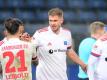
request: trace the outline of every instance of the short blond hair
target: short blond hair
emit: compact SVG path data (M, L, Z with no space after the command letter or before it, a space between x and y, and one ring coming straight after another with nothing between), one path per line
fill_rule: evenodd
M102 29L106 26L105 25L103 22L97 21L90 24L90 32L91 34L95 34L97 31L97 30Z
M63 10L62 10L59 8L52 8L50 11L49 9L48 16L56 16L63 17Z

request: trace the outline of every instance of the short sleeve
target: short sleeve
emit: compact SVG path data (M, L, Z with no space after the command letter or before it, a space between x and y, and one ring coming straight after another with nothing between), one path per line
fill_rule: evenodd
M70 31L67 36L68 36L68 40L67 49L70 49L72 45L72 36Z
M36 58L37 56L36 48L35 44L32 43L32 58Z
M30 41L34 44L35 44L36 47L40 46L39 45L39 35L38 31L36 31L32 38L32 41Z
M0 60L1 62L1 58L2 50L2 44L4 43L3 39L1 42L0 40Z

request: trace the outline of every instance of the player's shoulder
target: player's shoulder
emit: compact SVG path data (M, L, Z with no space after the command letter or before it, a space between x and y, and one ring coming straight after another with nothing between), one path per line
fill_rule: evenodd
M21 42L23 44L30 44L31 42L30 41L26 41L20 40L19 44Z
M49 27L46 27L42 28L36 31L39 33L41 33L49 31L48 28Z
M71 31L70 30L66 28L62 28L62 34L66 36L67 37L71 37Z
M96 39L91 37L88 37L84 39L81 41L88 42L93 42L94 41L95 43Z
M100 38L101 41L107 41L107 33L102 36Z
M71 31L70 30L66 28L62 28L63 33L69 35L71 35Z
M0 42L0 46L2 46L4 44L4 40L1 40Z
M68 28L64 28L63 26L62 30L66 32L71 32Z
M90 48L94 45L92 44L95 44L96 40L90 37L86 37L88 38L83 39L80 43L79 47L85 48L86 46L86 49L90 50L88 49Z
M94 42L95 49L97 45L97 47L100 46L98 47L104 46L101 44L105 44L102 42L105 42L100 39L97 39L99 40L96 40L95 44Z
M34 45L31 41L22 41L21 39L21 44L20 42L18 43L23 45L26 47L26 46L30 48L31 47Z

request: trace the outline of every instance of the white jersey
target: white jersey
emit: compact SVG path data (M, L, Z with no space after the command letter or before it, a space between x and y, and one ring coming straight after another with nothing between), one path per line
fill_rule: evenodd
M8 39L6 37L1 41L6 42Z
M35 46L31 43L22 41L17 38L12 38L6 41L4 41L4 40L0 42L0 60L2 65L3 73L3 80L32 80L31 67L31 63L32 57L36 57L35 53L34 55L35 50Z
M88 70L89 80L107 80L107 68L106 70L107 66L107 35L102 36L104 37L100 37L102 38L98 40L94 45L92 50L92 54L89 59L88 64Z
M1 42L0 40L0 44L1 44L7 41L7 40L6 36ZM0 74L0 80L2 80L2 71ZM2 67L1 62L0 60L0 67Z
M66 54L67 48L71 47L71 33L69 31L62 28L60 28L60 32L59 34L55 34L55 33L51 31L50 27L46 27L46 28L41 29L36 32L33 37L38 49L37 48L38 54L37 53L38 57L37 55L39 62L39 63L37 67L36 74L36 80L68 80L66 71L67 67L66 62Z

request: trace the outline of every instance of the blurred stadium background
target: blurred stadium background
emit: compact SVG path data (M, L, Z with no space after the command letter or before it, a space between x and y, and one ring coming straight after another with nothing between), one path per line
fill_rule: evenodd
M29 34L33 35L34 31L40 28L48 25L48 10L54 7L58 7L64 10L64 27L66 27L70 29L72 33L72 36L74 40L75 49L76 51L78 50L78 46L81 40L88 36L89 35L88 31L88 27L91 22L96 21L101 21L105 23L107 23L107 0L0 0L0 40L3 39L3 29L4 31L3 24L4 20L10 17L13 17L21 19L25 24L25 29ZM68 58L67 63L68 61L68 72L69 80L78 80L77 78L78 68L76 64L71 65L71 63Z

